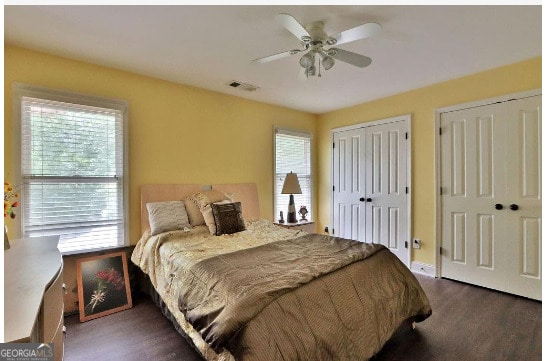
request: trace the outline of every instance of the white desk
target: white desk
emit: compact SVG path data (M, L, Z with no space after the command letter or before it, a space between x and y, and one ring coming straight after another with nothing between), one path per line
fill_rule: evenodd
M59 236L52 236L10 240L10 249L4 251L4 277L5 281L4 298L4 342L35 342L54 343L55 360L63 360L63 275L62 270L63 262L61 254L57 248Z

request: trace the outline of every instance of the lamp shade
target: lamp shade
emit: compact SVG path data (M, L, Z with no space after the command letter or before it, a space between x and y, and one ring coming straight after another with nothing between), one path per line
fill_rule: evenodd
M302 193L298 179L297 174L290 172L291 173L287 173L283 186L281 194L300 194Z

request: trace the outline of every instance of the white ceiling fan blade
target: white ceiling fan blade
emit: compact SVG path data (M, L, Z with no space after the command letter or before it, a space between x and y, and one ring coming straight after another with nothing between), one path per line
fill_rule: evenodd
M302 42L304 37L310 38L311 37L307 30L292 16L288 14L281 13L275 16L276 20L289 31Z
M380 32L382 28L381 24L373 23L367 23L357 27L341 32L330 37L336 39L338 45L362 39L373 36Z
M359 67L363 68L368 66L372 63L372 59L368 57L352 52L341 49L331 48L330 50L335 50L335 54L331 56L336 59L350 64Z
M259 64L265 63L283 58L292 55L296 54L304 50L294 49L292 50L291 50L275 54L260 58L252 60L252 63L261 63Z

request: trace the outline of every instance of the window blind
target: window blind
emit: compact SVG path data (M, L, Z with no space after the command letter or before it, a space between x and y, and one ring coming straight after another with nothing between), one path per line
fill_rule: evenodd
M21 166L23 186L23 233L25 237L60 235L59 248L63 253L120 246L125 244L124 208L124 113L118 109L110 109L23 96L21 100Z
M302 194L293 195L297 212L304 204L309 212L306 219L313 220L312 207L311 150L311 134L282 129L275 129L275 178L274 182L275 202L275 218L278 219L280 211L282 211L286 220L289 200L289 195L281 193L286 174L292 172L297 174L302 192ZM300 214L296 215L300 220Z

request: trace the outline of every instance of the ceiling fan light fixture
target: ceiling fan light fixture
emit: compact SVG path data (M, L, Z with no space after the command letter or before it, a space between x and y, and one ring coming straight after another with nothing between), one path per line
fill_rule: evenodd
M310 52L308 52L300 58L299 62L302 67L306 69L311 68L309 67L314 66L314 54L313 54Z
M325 70L328 70L332 68L335 63L335 60L330 56L326 54L322 53L321 52L321 56L322 60L321 63Z

